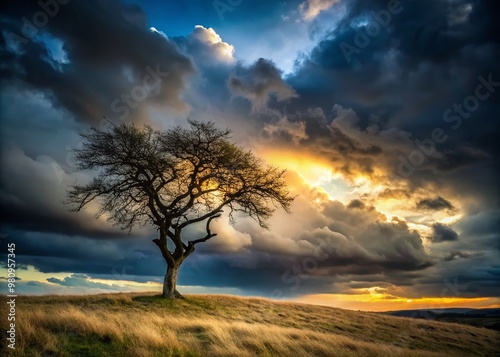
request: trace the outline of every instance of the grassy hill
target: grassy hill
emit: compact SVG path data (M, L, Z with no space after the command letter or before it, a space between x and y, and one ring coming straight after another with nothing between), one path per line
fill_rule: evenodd
M17 340L16 351L7 355L29 356L286 356L498 356L500 333L496 331L464 325L381 315L376 313L358 312L326 307L251 298L215 295L190 295L184 300L166 301L152 294L108 294L110 295L17 297L16 318ZM2 297L0 305L2 330L6 330L6 298Z

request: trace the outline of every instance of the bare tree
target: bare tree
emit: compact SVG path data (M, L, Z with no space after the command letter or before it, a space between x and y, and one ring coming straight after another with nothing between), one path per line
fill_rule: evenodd
M112 223L130 231L134 226L151 224L157 227L159 235L153 242L158 246L167 265L162 295L167 298L181 298L176 288L178 271L183 261L194 252L197 244L205 242L218 235L210 230L211 221L221 216L223 209L228 210L230 219L234 219L234 213L241 212L255 219L263 228L267 228L266 221L279 206L288 212L293 199L286 188L283 171L265 164L251 152L243 149L230 141L230 131L218 129L213 123L189 121L190 128L176 127L166 131L156 131L147 126L141 129L125 124L115 127L108 132L92 128L91 133L83 134L83 147L74 151L79 170L97 170L96 177L89 183L84 185L74 184L69 191L67 203L73 204L72 211L79 211L93 200L100 203L97 217L105 213ZM183 229L194 224L205 224L206 235L187 241L183 236Z

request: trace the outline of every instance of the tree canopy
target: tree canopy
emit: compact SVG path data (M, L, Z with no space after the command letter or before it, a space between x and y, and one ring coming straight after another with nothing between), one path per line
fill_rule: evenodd
M196 245L217 235L210 230L210 221L221 216L223 209L228 210L229 218L234 219L235 213L241 212L255 219L261 227L267 228L267 221L278 207L288 212L293 199L286 187L284 176L285 171L266 164L249 150L244 149L230 141L230 131L217 128L213 122L206 123L189 120L189 128L178 127L163 131L154 130L148 126L141 128L128 124L117 125L107 132L93 127L90 132L83 135L83 146L74 151L79 170L96 170L96 174L90 183L73 185L69 191L67 202L73 205L72 209L77 212L92 201L97 201L100 207L97 216L105 214L112 223L130 231L136 225L152 224L158 228L160 238L154 239L169 267L178 267L183 260L194 251ZM183 240L182 231L186 226L206 221L206 235L187 241ZM167 245L169 239L176 250L170 251Z

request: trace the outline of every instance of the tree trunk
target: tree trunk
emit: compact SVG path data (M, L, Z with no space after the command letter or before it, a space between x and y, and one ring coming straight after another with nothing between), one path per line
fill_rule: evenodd
M178 292L176 288L178 272L180 265L175 265L173 266L168 266L164 279L162 296L168 299L182 298L182 295Z

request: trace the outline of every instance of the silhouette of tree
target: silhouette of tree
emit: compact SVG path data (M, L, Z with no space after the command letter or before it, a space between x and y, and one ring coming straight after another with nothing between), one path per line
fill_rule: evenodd
M130 232L133 226L151 224L157 227L159 236L153 241L159 248L167 266L162 295L167 298L182 298L176 287L179 268L184 260L194 252L197 245L218 235L210 230L211 221L221 216L223 209L228 210L230 219L234 220L234 213L241 212L253 218L264 228L268 228L266 222L276 209L282 207L287 213L294 198L289 194L284 181L284 171L272 166L266 165L250 151L245 150L230 141L230 131L218 129L213 122L205 123L189 120L189 128L176 127L165 131L157 131L148 126L140 129L132 125L122 124L106 132L92 127L91 133L82 134L83 146L75 151L78 168L82 170L97 170L97 174L91 182L83 185L77 184L71 186L66 203L73 204L72 211L79 211L92 201L97 201L100 207L96 217L106 214L111 222ZM182 231L187 227L196 224L205 224L206 235L186 241Z

